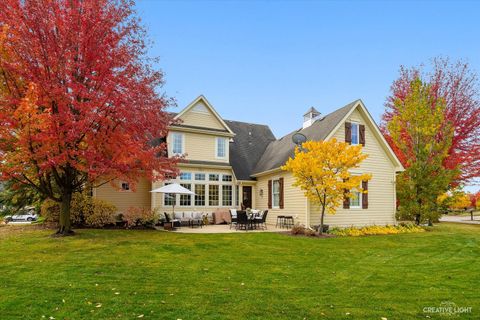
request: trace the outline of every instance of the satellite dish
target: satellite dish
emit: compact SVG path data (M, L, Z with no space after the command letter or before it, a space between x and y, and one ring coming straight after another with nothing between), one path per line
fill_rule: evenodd
M298 132L292 136L292 140L297 146L301 146L303 143L307 141L307 140L306 136Z

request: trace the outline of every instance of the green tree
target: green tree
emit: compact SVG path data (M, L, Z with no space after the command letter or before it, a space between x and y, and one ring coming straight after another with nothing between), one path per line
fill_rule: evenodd
M446 121L444 117L445 101L434 96L431 86L422 82L419 78L415 78L410 84L409 90L404 98L394 100L395 106L398 111L387 124L387 128L395 146L406 156L407 161L406 170L397 177L397 189L399 204L399 214L401 218L415 219L417 223L437 221L440 214L437 208L437 198L442 194L447 191L449 184L458 173L458 169L446 169L443 164L448 155L448 151L451 145L453 136L453 128L450 122Z

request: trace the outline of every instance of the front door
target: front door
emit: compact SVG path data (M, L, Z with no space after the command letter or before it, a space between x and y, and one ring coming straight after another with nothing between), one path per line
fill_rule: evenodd
M250 186L243 186L242 190L242 200L243 198L242 205L242 209L251 208L252 208L252 187Z

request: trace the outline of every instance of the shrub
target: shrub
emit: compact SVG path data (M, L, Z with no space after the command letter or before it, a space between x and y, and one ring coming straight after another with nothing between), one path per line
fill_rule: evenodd
M295 224L290 231L292 235L301 235L305 234L305 228L304 226L299 224Z
M72 224L77 225L81 225L85 224L84 212L90 210L93 205L94 199L86 193L84 192L82 193L76 193L72 196L71 207L71 211L70 215Z
M86 206L83 211L83 216L85 220L85 225L93 227L103 227L107 225L115 224L116 220L116 207L112 204L106 201L98 199L92 199L91 205Z
M405 233L424 232L425 229L412 223L406 224L380 226L367 226L358 228L354 227L342 228L335 228L330 231L330 233L339 236L353 236L376 235L394 234Z
M316 236L316 234L315 230L309 229L310 228L305 228L304 231L305 236Z
M76 193L72 195L70 218L73 225L84 225L92 227L102 227L106 225L115 223L115 213L116 209L114 205L109 203L109 202L93 198L86 193ZM50 199L46 199L41 206L40 215L49 223L58 223L60 212L60 203L57 202Z
M153 210L148 209L141 207L130 207L123 213L122 218L126 223L126 228L129 228L137 226L153 227L157 223L159 219L158 214Z
M58 223L60 214L60 205L59 203L55 201L50 199L45 199L41 206L40 213L40 214L45 220L45 222L50 223Z

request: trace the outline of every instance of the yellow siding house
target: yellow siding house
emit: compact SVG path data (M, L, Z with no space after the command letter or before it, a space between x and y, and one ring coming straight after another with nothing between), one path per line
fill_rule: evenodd
M310 140L327 140L333 138L353 144L363 144L363 151L369 156L354 173L371 173L373 177L368 183L368 194L351 200L333 215L326 215L326 223L332 226L395 224L395 174L404 169L389 146L361 100L355 101L325 116L313 108L307 111L300 128L277 140L268 126L243 122L224 120L204 96L200 96L176 115L179 124L171 125L167 140L169 155L183 155L186 160L179 164L180 173L174 180L151 182L144 179L140 180L134 192L126 182L115 181L114 186L106 184L94 190L94 196L110 201L121 211L131 206L155 209L170 212L174 203L177 211L192 212L190 211L211 212L219 209L242 208L252 208L269 211L268 222L274 224L278 215L292 215L296 223L312 226L319 223L319 208L310 203L299 188L292 187L293 176L279 168L294 154L293 134L300 132ZM174 196L148 192L173 181L195 192L194 196L178 195Z

